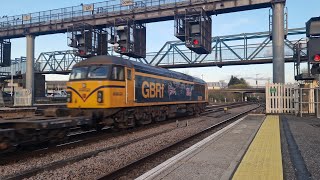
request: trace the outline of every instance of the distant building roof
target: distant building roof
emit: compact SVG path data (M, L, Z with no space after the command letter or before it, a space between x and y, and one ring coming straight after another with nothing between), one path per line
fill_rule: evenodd
M225 88L229 85L227 83L223 82L207 82L209 88L210 87L214 87Z

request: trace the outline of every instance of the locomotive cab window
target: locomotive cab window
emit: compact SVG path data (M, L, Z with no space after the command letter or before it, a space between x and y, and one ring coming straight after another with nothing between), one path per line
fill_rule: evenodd
M71 73L70 76L70 80L72 80L85 79L87 75L87 71L88 67L76 67L78 68L73 68Z
M124 67L122 66L113 66L112 70L112 74L111 79L114 80L124 81L125 77L124 72Z
M107 66L91 66L88 73L88 78L94 79L97 78L108 78L109 71L109 67Z

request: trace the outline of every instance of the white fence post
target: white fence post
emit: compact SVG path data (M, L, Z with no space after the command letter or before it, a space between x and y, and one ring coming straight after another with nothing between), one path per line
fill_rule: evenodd
M265 92L266 94L266 113L292 113L296 112L296 106L295 102L297 94L295 92L295 85L293 84L283 84L277 83L271 84L273 83L267 83Z

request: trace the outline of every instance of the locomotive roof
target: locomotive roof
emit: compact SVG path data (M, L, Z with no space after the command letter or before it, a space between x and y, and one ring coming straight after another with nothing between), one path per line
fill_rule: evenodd
M131 68L134 67L137 72L141 72L156 75L168 77L178 79L205 84L206 82L199 78L188 75L178 72L173 71L159 67L157 67L129 60L124 59L120 57L113 56L109 56L103 55L105 56L97 56L89 58L78 63L74 65L74 67L87 66L94 65L113 64L126 66Z
M124 66L131 67L132 69L133 65L127 60L122 59L124 58L113 56L109 56L105 55L103 56L97 56L89 58L85 60L83 60L73 66L75 67L86 66L95 65L112 64L122 65Z

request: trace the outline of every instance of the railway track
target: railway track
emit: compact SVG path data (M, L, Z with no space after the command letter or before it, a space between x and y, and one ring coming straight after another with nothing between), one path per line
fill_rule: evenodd
M21 152L33 150L34 151L38 151L45 150L49 148L64 146L67 148L71 146L73 146L77 143L81 143L82 144L86 143L90 143L90 141L98 140L101 138L108 138L111 136L109 135L105 135L106 130L102 131L91 130L87 131L74 131L62 140L59 142L51 142L47 141L42 143L37 144L33 144L30 149L30 144L17 146L15 151L1 153L0 151L0 160L2 155L3 156L15 156L17 152ZM229 104L214 106L208 106L205 112L200 115L205 115L209 113L224 111L226 107L230 109L245 105L246 104L251 104L249 103L231 103L233 104ZM139 127L135 129L140 130L146 128L163 124L172 122L177 120L181 120L191 118L189 117L179 117L181 118L171 119L166 121L158 122L157 124L153 124L147 125L144 127ZM117 135L122 135L125 133L129 133L133 131L132 129L128 129L116 134ZM18 156L29 156L28 154L26 155L23 153ZM45 118L47 117L41 117L40 118L39 116L34 118L38 119ZM3 165L5 162L2 158L2 163ZM21 118L17 118L13 120L17 120ZM112 133L112 130L108 130L111 131ZM31 118L33 117L28 117Z
M102 139L107 139L111 137L121 136L125 135L129 133L135 133L139 131L143 131L144 129L151 128L155 128L158 126L176 121L176 119L171 120L162 122L161 123L153 124L143 127L136 128L132 130L114 133L107 133L107 135L103 135L96 137L95 136L84 139L81 141L74 139L75 143L69 142L67 145L63 146L61 144L57 145L60 147L55 147L47 149L40 150L36 150L32 152L29 152L16 154L12 154L12 159L17 159L18 154L20 160L24 158L27 158L31 156L35 156L38 154L43 154L56 151L58 152L70 148L76 148L77 145L90 144L90 142L96 142ZM14 176L6 177L6 179L11 179L27 177L31 176L45 170L51 169L84 159L94 156L102 152L110 151L113 149L119 148L135 142L141 141L148 138L168 132L177 128L169 129L156 133L136 139L124 143L116 144L113 146L101 149L66 159L62 161L56 162L30 170L20 172ZM227 105L230 109L236 107L243 106L243 104L240 104L231 104L222 106L210 107L211 110L206 112L203 114L221 112ZM180 118L178 122L182 122L187 120L191 118ZM10 162L10 158L2 160L3 164L5 161ZM86 135L82 133L81 137L86 137ZM218 114L217 116L222 116Z
M196 142L212 134L212 130L213 131L229 123L233 122L251 111L256 109L260 107L261 106L259 106L238 114L234 116L223 121L213 125L205 129L186 138L171 144L169 144L158 151L149 153L139 159L136 160L120 168L119 168L111 173L106 174L98 178L100 180L118 179L122 177L123 178L127 179L134 178L129 176L133 174L135 174L133 176L143 173L143 169L141 169L145 163L150 162L151 162L158 156L165 154L168 154L171 150L179 147L180 146L186 146L186 144L190 144L190 146ZM187 147L183 148L186 149Z
M117 144L104 148L93 151L76 156L72 157L59 161L54 162L40 167L34 168L24 171L22 171L13 175L3 177L3 179L20 179L29 177L37 174L43 171L50 170L61 167L65 166L65 165L73 163L91 157L95 156L102 152L112 151L112 150L116 149L141 141L145 140L152 137L167 133L167 132L171 131L177 127L170 129L169 129L148 135L129 141ZM203 114L206 114L214 113L218 112L223 111L225 106L220 106L215 108L215 110L210 110ZM243 106L243 104L233 104L230 106L229 104L229 108L233 108L241 106ZM227 122L227 121L224 122L220 124L223 124Z

